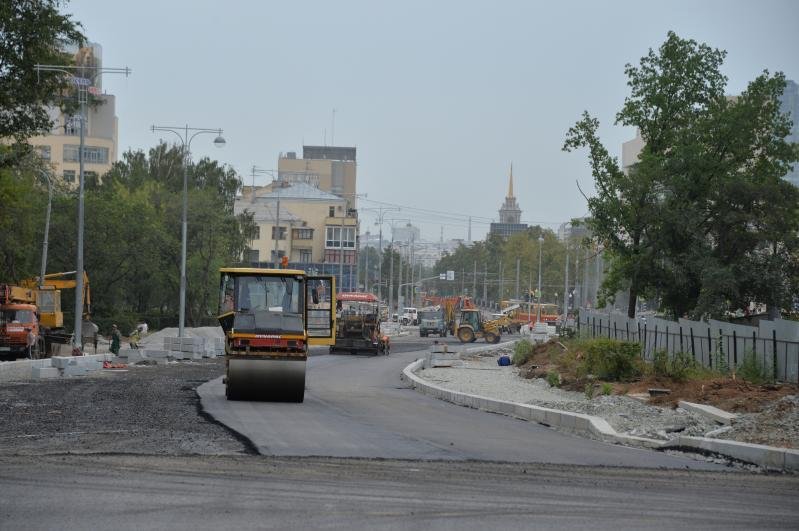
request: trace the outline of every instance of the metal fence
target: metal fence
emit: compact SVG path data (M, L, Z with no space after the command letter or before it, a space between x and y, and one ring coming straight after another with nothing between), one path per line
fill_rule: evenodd
M754 356L756 361L778 380L799 383L799 322L785 320L761 321L758 326L739 325L721 321L692 321L684 319L673 321L652 317L631 319L623 314L580 309L578 327L580 334L589 337L603 337L641 343L641 356L651 362L656 351L664 351L672 358L679 353L689 354L695 361L705 367L713 369L723 362L730 369L742 366L746 356Z

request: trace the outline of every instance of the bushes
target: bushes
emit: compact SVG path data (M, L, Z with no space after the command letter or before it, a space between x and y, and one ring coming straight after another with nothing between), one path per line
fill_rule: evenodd
M736 374L746 381L757 385L773 381L773 377L768 367L769 366L761 366L756 357L755 353L750 350L745 353L743 361L740 367L737 369Z
M585 374L592 374L604 380L617 381L628 381L642 374L642 364L639 358L640 346L636 343L625 342L602 338L584 342L585 348L585 355L582 370Z
M653 375L657 377L668 378L678 382L682 382L688 380L698 372L698 365L689 353L678 352L671 359L665 350L659 350L654 353L651 369Z
M514 353L512 359L513 364L517 366L521 366L529 359L533 352L533 345L529 340L525 339L520 339L514 346Z

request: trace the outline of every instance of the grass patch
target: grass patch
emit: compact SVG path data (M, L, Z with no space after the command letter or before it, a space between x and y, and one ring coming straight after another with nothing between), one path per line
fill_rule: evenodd
M514 346L514 353L512 359L513 365L520 366L527 362L533 354L533 345L528 339L520 339Z

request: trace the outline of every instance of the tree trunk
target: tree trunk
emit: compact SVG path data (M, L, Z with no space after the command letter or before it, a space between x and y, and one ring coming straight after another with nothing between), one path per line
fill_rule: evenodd
M627 314L629 318L635 318L636 314L637 296L637 286L633 284L630 288L629 293L629 297Z

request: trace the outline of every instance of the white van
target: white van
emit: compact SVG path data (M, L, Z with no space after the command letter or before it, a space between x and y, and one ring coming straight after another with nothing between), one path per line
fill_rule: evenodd
M417 309L413 307L407 307L403 308L403 312L401 320L401 324L406 325L412 324L413 325L419 325Z

